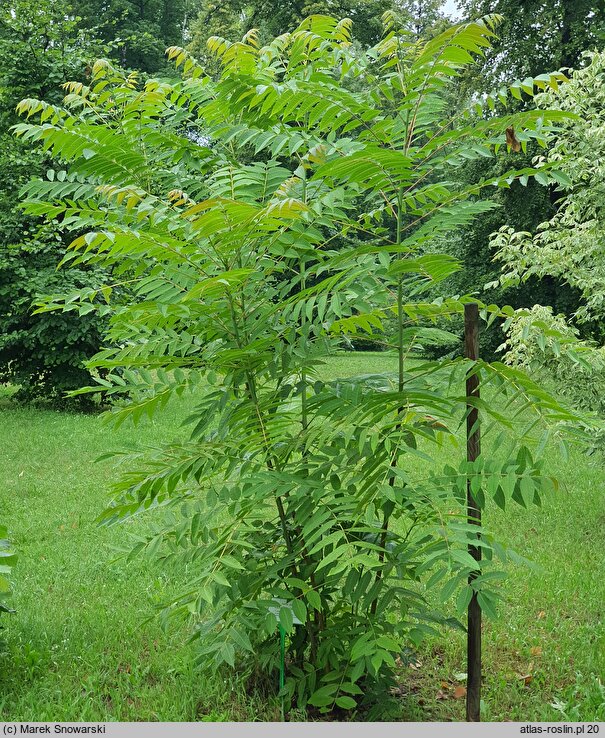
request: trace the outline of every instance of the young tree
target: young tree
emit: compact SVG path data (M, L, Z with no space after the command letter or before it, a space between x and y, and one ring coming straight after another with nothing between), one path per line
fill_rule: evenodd
M540 110L500 116L470 110L452 123L444 118L443 89L492 39L492 19L451 28L428 42L413 41L390 25L383 40L364 54L351 44L350 23L316 15L263 47L251 31L238 43L214 37L208 44L222 66L216 83L183 49L168 50L184 77L172 83L150 80L140 87L106 62L96 63L90 87L74 83L63 107L40 101L23 101L21 111L42 120L16 126L19 136L38 142L69 168L68 185L35 181L29 188L28 213L59 219L74 232L71 263L100 264L114 272L112 285L100 282L95 290L51 298L41 309L110 314L109 345L89 365L110 372L93 390L129 392L133 400L112 413L117 423L157 412L171 397L195 390L190 439L134 456L104 522L119 521L151 508L166 507L166 520L136 550L158 551L190 572L190 588L165 610L193 617L200 637L200 660L207 665L245 663L269 672L283 665L278 628L287 654L287 678L282 694L302 707L351 709L383 699L398 655L448 619L423 597L418 581L464 611L474 590L483 609L494 612L495 559L505 551L488 532L468 523L465 514L467 483L480 502L531 504L551 484L523 429L541 427L547 436L574 418L522 373L497 363L455 361L407 366L406 357L433 334L418 322L461 313L467 299L426 300L425 291L458 267L448 254L422 254L430 239L489 211L492 205L478 196L485 185L505 186L518 177L561 178L553 165L514 170L490 181L463 186L455 175L463 159L501 150L511 125L522 140L542 140L563 113ZM494 386L524 418L522 428L502 417L489 402L479 405L492 422L481 458L452 467L439 460L440 445L454 437L468 406L460 396L465 372L480 372L485 391ZM398 372L327 381L321 365L341 345L343 336L384 329L386 316L394 316L394 331L387 337L398 358ZM131 301L114 300L118 274L135 294ZM531 91L556 86L562 75L550 74L532 82ZM486 555L482 566L467 551L468 544L481 545ZM505 454L488 451L490 437L501 453L504 437L513 445ZM493 305L483 311L486 317L501 314Z
M8 602L11 593L9 577L16 562L17 558L16 554L12 551L8 538L8 532L6 526L0 525L0 558L1 562L0 567L0 613L5 612L12 612Z

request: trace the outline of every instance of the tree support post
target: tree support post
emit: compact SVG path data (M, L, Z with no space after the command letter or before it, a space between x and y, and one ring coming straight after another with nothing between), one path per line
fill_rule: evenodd
M468 608L467 633L467 675L466 720L470 722L480 722L481 682L481 611L477 598L477 593L473 592ZM479 359L479 312L477 304L465 304L464 309L464 339L465 357L473 362ZM480 433L478 408L467 400L467 420L466 425L467 447L467 461L474 462L480 454ZM470 475L467 481L467 512L468 522L479 526L481 522L481 511L472 493ZM480 398L478 373L471 366L466 379L466 398ZM469 543L468 552L477 561L481 561L481 547ZM477 574L472 571L467 582L471 585Z

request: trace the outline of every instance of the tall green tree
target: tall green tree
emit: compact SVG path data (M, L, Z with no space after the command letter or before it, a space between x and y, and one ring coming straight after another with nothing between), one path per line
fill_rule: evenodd
M90 365L110 372L92 390L129 392L132 401L111 413L117 423L157 413L170 398L196 389L189 439L137 454L103 520L113 522L164 506L166 521L135 549L155 554L160 549L192 577L185 592L165 610L195 619L202 663L217 666L242 664L271 673L288 668L281 696L301 707L353 709L385 700L397 657L448 618L420 595L416 586L422 580L444 602L457 593L456 606L462 613L474 592L485 611L493 613L499 574L492 568L503 547L463 516L469 478L480 503L531 505L552 484L525 431L541 427L544 441L574 417L523 374L499 364L452 361L406 367L406 358L432 331L419 329L419 321L461 313L467 299L429 300L426 291L459 266L448 254L422 254L427 242L490 211L494 204L481 198L482 184L500 187L523 176L559 180L555 164L510 171L485 183L466 185L456 176L464 156L478 159L501 149L511 125L527 140L541 139L564 113L545 110L498 114L468 112L444 126L443 89L492 38L490 19L453 28L422 43L391 25L378 45L364 53L351 44L350 23L316 15L262 47L253 33L239 43L216 39L209 44L222 70L215 80L181 48L169 51L184 76L172 83L150 79L139 88L106 61L95 64L91 86L72 85L65 106L25 100L18 135L43 144L56 158L69 158L69 174L82 188L66 197L62 182L30 184L28 212L64 219L75 263L103 265L114 273L111 285L100 280L93 292L50 297L42 309L62 313L99 311L110 315L109 345ZM459 396L466 372L477 372L507 398L507 411L529 413L535 421L516 430L487 404L480 406L493 422L478 462L443 466L442 443L454 438L468 407ZM395 318L387 340L399 359L396 373L328 380L319 372L323 361L342 345L343 335L384 330L389 316ZM116 272L131 286L130 300L115 299ZM559 74L532 81L532 91L558 85ZM481 568L466 548L473 542L488 553ZM512 447L502 454L503 437Z
M396 15L401 28L411 33L418 39L425 39L430 38L445 30L450 23L443 11L443 0L394 0L392 10Z
M309 15L326 13L349 18L354 22L352 38L365 46L373 45L380 39L382 32L381 18L387 10L393 12L400 27L417 39L430 37L444 30L448 23L441 9L442 0L289 0L277 4L268 0L229 0L222 2L203 0L199 8L197 17L191 28L190 51L199 58L207 58L206 42L209 37L218 36L233 39L239 38L253 28L260 30L262 40L285 33Z

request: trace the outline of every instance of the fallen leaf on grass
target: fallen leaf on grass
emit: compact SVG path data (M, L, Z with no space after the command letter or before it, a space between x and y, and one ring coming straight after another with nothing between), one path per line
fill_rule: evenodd
M452 698L455 699L460 699L466 696L466 688L461 685L454 686L444 681L441 682L441 686L436 695L436 700L444 700Z
M533 661L529 663L527 668L527 672L523 674L519 673L516 674L517 678L524 681L524 686L529 686L533 679L533 673L534 665Z
M537 619L542 619L544 618L546 614L544 610L540 610L537 615Z
M532 656L536 656L538 657L542 655L542 647L538 646L535 646L530 648L530 653Z

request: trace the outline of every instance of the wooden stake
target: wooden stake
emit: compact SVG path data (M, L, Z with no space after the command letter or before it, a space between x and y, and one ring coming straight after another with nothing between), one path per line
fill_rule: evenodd
M480 722L481 683L481 611L477 598L477 594L473 593L468 609L467 646L467 675L466 720L470 722ZM464 340L466 358L475 361L479 358L479 313L477 304L466 304L464 312L465 323ZM480 453L480 435L478 409L467 402L467 461L476 461ZM481 512L473 496L469 477L467 481L467 514L469 523L481 525ZM466 380L466 397L480 397L478 374L470 372ZM481 561L481 550L479 546L469 545L468 550L471 556L477 561ZM476 576L476 573L470 573L468 581L470 585Z

